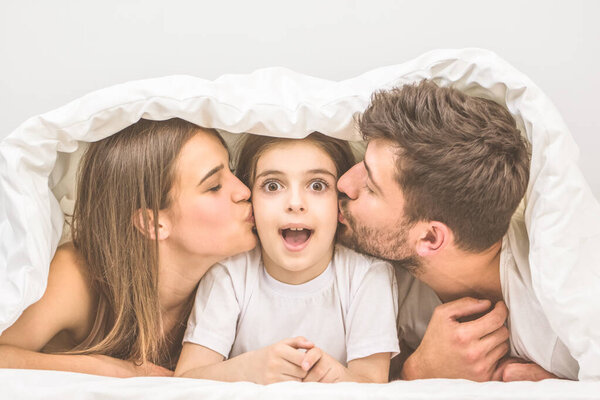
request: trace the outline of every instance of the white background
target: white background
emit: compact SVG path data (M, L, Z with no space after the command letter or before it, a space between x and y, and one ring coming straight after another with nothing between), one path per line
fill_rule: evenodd
M561 112L581 150L581 167L596 197L600 199L600 107L597 95L600 91L600 2L595 0L512 0L496 1L474 0L305 0L301 1L267 0L158 1L110 0L95 1L79 0L0 0L0 140L29 117L56 108L90 91L125 81L174 74L187 74L213 79L224 73L246 73L261 67L284 66L303 73L334 80L343 80L380 66L402 63L434 48L482 47L492 50L524 72L546 92Z

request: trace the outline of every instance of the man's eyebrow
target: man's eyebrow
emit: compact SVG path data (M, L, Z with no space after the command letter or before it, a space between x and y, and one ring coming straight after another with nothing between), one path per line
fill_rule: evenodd
M198 184L198 186L200 185L209 178L223 169L224 169L224 165L222 164L218 165L220 166L215 167L208 172L200 181Z
M373 178L373 176L371 170L368 165L365 158L364 160L363 158L363 163L367 172L368 176L370 180L374 185L379 192L382 192L381 188Z

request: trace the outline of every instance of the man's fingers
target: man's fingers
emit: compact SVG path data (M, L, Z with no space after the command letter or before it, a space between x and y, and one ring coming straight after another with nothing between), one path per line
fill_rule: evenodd
M509 332L507 327L503 325L501 327L489 334L481 338L481 342L484 347L489 350L496 348L500 344L504 342L508 342L509 336Z
M307 351L304 355L304 357L302 361L301 366L304 371L308 371L319 361L322 356L322 352L319 348L315 347L313 347L313 348Z
M279 348L278 352L278 356L286 361L295 365L301 367L303 362L305 358L306 353L302 351L295 347L287 345L284 345Z
M469 297L459 299L449 302L437 307L438 313L443 313L452 319L456 320L462 317L465 317L474 314L481 313L489 309L492 303L488 300L482 299L477 299Z
M472 321L462 323L462 326L470 331L476 337L481 338L492 333L502 327L504 324L508 315L508 310L503 302L501 301L496 303L495 307L490 311L481 317Z
M495 365L494 366L495 369L497 364L500 359L501 359L506 355L509 350L509 346L508 342L502 342L497 346L487 353L486 358L487 362L491 365Z
M283 343L287 345L296 349L305 349L307 350L314 347L314 343L313 343L307 339L301 336L297 336L299 337L290 338L283 340Z
M547 371L538 365L533 363L512 363L514 364L507 365L503 374L503 380L506 382L522 380L531 381L539 381L545 379L556 379L558 377Z

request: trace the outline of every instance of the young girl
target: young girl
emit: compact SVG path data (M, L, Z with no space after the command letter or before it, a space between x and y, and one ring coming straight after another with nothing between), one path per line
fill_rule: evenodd
M181 348L181 341L198 283L208 268L218 261L255 247L249 190L230 172L228 151L217 131L201 128L179 118L165 121L141 120L118 133L90 145L79 165L78 190L72 224L73 242L58 249L50 266L47 289L42 298L25 310L18 320L0 335L0 367L63 370L123 377L139 375L171 375Z
M390 358L399 352L396 330L397 296L393 270L388 263L356 253L335 243L338 214L337 178L353 165L353 156L347 143L315 132L304 139L285 139L248 135L241 151L237 169L239 178L251 188L256 228L261 245L254 250L229 259L213 267L200 283L184 339L184 344L175 375L229 381L245 380L263 384L287 380L333 382L340 381L387 382Z

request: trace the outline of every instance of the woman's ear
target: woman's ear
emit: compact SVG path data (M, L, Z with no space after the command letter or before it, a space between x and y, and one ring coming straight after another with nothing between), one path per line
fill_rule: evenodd
M155 231L154 215L152 209L139 209L132 217L134 226L147 238L153 240L163 240L169 237L170 231L170 222L167 216L159 212L158 221L158 231Z
M452 235L450 230L445 224L438 221L430 221L421 225L416 247L417 254L422 257L431 256L438 253L450 243L452 239Z

